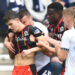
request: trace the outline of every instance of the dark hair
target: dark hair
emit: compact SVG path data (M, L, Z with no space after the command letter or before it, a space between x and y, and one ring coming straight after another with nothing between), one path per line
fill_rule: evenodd
M18 14L19 14L20 19L24 16L31 16L29 12L25 9L21 9Z
M60 3L56 2L51 3L53 4L48 5L47 9L54 9L56 11L63 11L63 7Z
M17 12L10 10L8 10L5 14L5 17L4 15L3 19L6 24L9 20L13 19L18 18L20 19L18 14L17 13Z
M6 24L9 20L13 19L18 18L20 19L18 13L14 11L10 10L9 10L5 13L5 17L4 15L3 19Z

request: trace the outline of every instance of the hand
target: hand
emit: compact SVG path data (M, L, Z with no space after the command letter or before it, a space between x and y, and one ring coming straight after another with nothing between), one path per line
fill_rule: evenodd
M13 53L15 54L15 51L14 46L12 42L6 42L5 41L4 46Z
M23 57L28 55L32 52L29 50L23 50L21 54L22 56Z
M59 51L60 47L60 44L56 44L55 46L56 52Z
M52 62L60 62L58 63L63 64L63 62L59 60L60 59L56 56L52 58L51 61Z
M45 44L41 41L37 41L39 42L35 44L38 46L42 46L42 48Z

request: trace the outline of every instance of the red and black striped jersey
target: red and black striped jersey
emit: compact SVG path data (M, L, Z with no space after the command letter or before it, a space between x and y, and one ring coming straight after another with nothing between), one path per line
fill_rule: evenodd
M64 27L64 24L63 19L62 17L57 25L49 25L48 29L49 33L54 33L58 39L59 37L60 39L60 34L63 35L63 32L68 29Z
M25 49L27 49L32 48L36 46L36 42L34 42L30 41L30 37L31 33L34 37L38 37L42 35L42 31L37 28L30 25L27 25L26 27L19 32L14 34L13 41L14 45L16 52L15 50L16 54L21 52Z

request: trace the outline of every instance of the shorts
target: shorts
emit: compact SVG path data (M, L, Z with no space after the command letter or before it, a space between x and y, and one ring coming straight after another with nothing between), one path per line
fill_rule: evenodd
M14 68L12 74L13 75L37 75L36 68L34 64L30 65L24 66L14 66Z
M38 73L38 75L52 75L51 72L51 66L49 62L48 64L41 69Z

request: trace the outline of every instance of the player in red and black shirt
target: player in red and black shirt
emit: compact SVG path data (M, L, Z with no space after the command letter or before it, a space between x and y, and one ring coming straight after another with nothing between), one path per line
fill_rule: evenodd
M60 40L62 35L65 30L67 30L64 26L64 24L62 16L63 6L59 3L56 2L48 6L48 17L49 25L48 29L49 33L54 33L55 36L53 38Z
M51 36L55 39L57 40L61 40L61 38L63 34L63 33L66 29L64 26L62 15L63 10L63 6L59 3L57 2L53 2L55 3L50 4L47 9L48 18L49 24L48 30L50 35ZM53 55L51 59L51 61L52 71L53 75L60 75L62 70L63 66L62 64L64 63L60 61L57 56Z
M22 24L17 13L13 11L8 11L4 17L4 20L10 30L11 29L14 33L13 42L15 50L15 54L16 52L15 57L14 65L15 65L14 69L12 73L12 75L37 75L36 70L34 63L34 59L35 53L33 52L39 51L42 49L40 47L36 47L36 43L39 39L40 40L44 42L45 41L46 42L44 37L41 31L37 28L30 25L26 26ZM36 42L33 42L30 40L30 35L32 34L35 38ZM26 52L28 48L29 52L31 52L31 54L27 55L23 55L26 53L23 54L24 49Z

